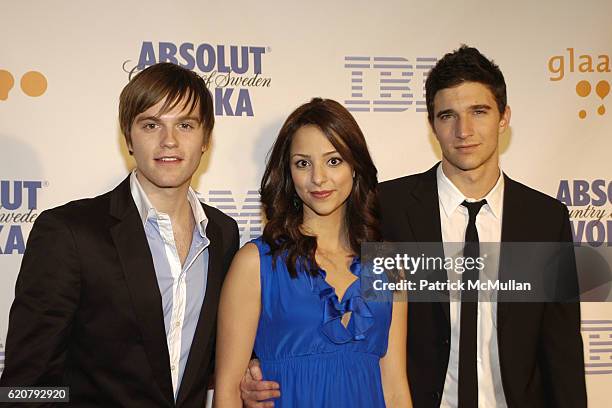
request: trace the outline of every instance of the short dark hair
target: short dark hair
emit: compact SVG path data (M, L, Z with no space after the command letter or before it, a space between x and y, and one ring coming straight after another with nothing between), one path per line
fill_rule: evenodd
M361 251L361 242L381 240L379 225L379 211L377 193L377 170L370 155L365 138L357 123L350 113L338 102L328 99L314 98L291 113L283 125L269 155L261 184L261 199L268 221L264 229L263 238L270 246L275 260L282 255L292 278L297 276L296 261L310 274L315 275L319 273L315 255L317 244L316 237L304 234L300 228L303 222L303 204L298 201L291 174L290 148L296 132L304 126L314 126L318 128L355 172L352 190L347 200L345 224L351 249L357 256Z
M212 97L203 79L196 73L171 63L158 63L147 68L136 75L122 90L119 103L119 117L120 127L129 145L131 141L131 127L137 115L145 111L165 98L165 102L158 114L162 114L171 110L181 103L188 107L190 114L199 103L199 117L204 130L204 144L208 145L214 124L214 115Z
M486 57L477 49L463 44L459 49L445 55L436 64L430 71L427 77L425 86L426 90L426 102L429 122L433 125L434 115L434 99L437 92L443 89L450 88L457 86L464 82L477 82L487 86L492 93L496 101L498 109L501 115L505 110L507 102L506 86L503 74L497 65Z

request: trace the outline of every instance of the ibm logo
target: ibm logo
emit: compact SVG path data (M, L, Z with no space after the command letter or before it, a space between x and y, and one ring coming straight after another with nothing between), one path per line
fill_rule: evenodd
M612 374L612 320L582 320L582 330L585 340L585 366L586 374Z
M230 190L210 190L205 197L205 201L235 219L238 225L241 238L241 245L251 239L256 238L262 234L262 210L260 200L259 192L255 190L248 190L245 198L238 204L237 196Z
M427 74L437 61L436 57L417 57L414 64L404 57L388 56L369 57L365 56L346 56L344 67L349 70L351 81L351 99L345 100L345 107L352 112L403 112L414 106L416 112L427 112L424 86Z

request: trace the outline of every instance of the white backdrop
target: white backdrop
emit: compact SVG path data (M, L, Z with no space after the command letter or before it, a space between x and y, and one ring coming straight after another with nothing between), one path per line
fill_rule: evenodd
M512 177L556 197L560 190L573 213L577 240L590 245L612 245L612 199L610 153L612 149L612 97L606 92L612 79L610 60L612 53L612 3L602 0L579 3L567 1L411 1L387 0L376 2L357 0L290 2L278 0L262 2L162 1L87 2L56 0L52 2L25 0L3 4L0 31L0 301L0 371L3 366L5 335L14 284L33 217L40 211L77 198L97 195L119 184L133 164L126 151L117 123L118 95L128 79L128 71L141 62L157 62L174 57L210 79L218 112L212 147L192 184L212 202L234 216L243 228L243 241L261 231L257 193L264 159L285 117L297 106L315 95L335 99L352 109L365 134L383 180L426 170L440 157L423 112L423 76L436 58L466 42L498 62L506 78L512 115L511 128L502 137L502 167ZM612 306L604 303L583 304L583 329L590 407L605 407L612 380ZM248 67L239 59L230 80L245 79L244 85L227 85L226 66L231 66L232 49L239 56L248 54Z

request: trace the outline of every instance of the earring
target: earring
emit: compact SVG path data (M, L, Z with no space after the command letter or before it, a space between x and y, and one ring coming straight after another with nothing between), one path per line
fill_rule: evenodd
M299 209L302 203L302 202L298 196L295 192L292 198L292 204L295 209Z
M356 175L355 170L353 170L352 173L352 178L354 179Z

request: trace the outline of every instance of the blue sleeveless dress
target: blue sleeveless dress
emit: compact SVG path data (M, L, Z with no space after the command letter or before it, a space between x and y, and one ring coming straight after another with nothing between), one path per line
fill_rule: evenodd
M298 278L292 279L283 260L278 258L274 269L268 245L260 238L252 241L258 248L260 259L261 311L254 348L259 359L265 380L273 380L280 384L281 397L275 400L275 407L297 407L372 408L385 407L379 362L387 350L392 305L391 301L366 301L361 295L362 280L360 262L356 258L352 263L349 270L359 278L348 287L342 299L338 299L333 288L324 281L325 271L316 277L298 269ZM341 324L341 317L347 310L351 312L350 322L346 328Z

